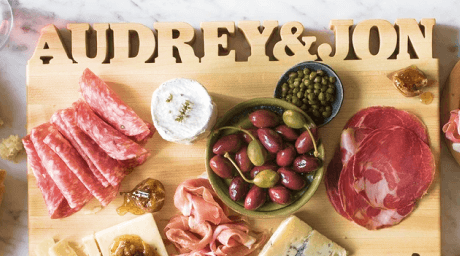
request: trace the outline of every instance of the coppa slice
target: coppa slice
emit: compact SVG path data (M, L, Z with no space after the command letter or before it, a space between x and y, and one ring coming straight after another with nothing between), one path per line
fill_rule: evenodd
M141 141L145 138L153 134L145 122L135 113L133 109L124 103L113 90L110 89L106 83L87 68L84 71L79 82L82 96L89 105L93 111L119 131L127 136L132 136L137 141Z
M364 198L361 193L356 192L354 185L353 170L355 159L354 155L350 160L349 164L345 166L340 175L340 179L338 183L338 193L342 206L342 211L352 220L356 223L371 230L379 229L392 226L399 223L414 210L415 204L411 204L400 209L381 209L371 206Z
M29 134L22 139L22 141L25 149L28 156L29 165L37 181L37 184L41 192L48 210L49 215L52 219L61 218L67 217L79 210L78 208L71 208L59 189L49 175L46 170L43 166L31 140Z
M59 110L53 114L50 120L50 122L58 127L58 129L67 139L78 152L80 155L86 162L93 174L105 188L111 184L107 181L102 174L88 157L85 153L82 148L73 137L73 136L70 132L71 128L67 127L60 115L68 110ZM74 117L74 111L72 107L70 110L73 113L70 115ZM81 131L82 134L86 135Z
M44 142L47 135L58 129L55 126L49 123L45 123L32 129L30 137L37 153L41 161L47 172L61 192L71 208L80 208L86 204L92 197L90 193L75 175L60 158L60 157L51 150Z
M67 108L59 112L61 118L65 124L71 136L79 146L83 152L96 167L98 171L109 184L115 187L117 187L126 175L125 168L121 163L107 155L107 153L99 147L99 145L92 139L82 130L78 127L76 119L76 112L74 108Z
M118 160L123 160L138 159L141 161L137 164L142 164L147 158L143 155L149 154L146 149L145 149L122 134L106 123L97 116L83 100L79 100L72 104L76 110L76 120L79 127L90 137L111 157Z
M369 202L372 206L387 209L400 209L404 208L408 205L413 204L426 193L434 178L435 168L435 164L434 157L428 145L421 140L417 135L410 130L402 127L394 127L375 130L364 139L355 155L354 167L352 167L354 180L354 187L356 191L361 193L364 199ZM344 169L349 169L348 164Z
M97 179L91 171L86 163L76 150L56 129L49 134L47 136L44 140L44 143L50 147L66 164L67 166L78 178L97 200L99 200L103 206L107 205L115 198L118 191L117 187L104 187Z

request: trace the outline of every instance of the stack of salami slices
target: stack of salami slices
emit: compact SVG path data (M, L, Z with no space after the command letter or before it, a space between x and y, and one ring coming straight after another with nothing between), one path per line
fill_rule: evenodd
M370 230L393 226L399 223L414 210L416 201L422 197L427 191L434 178L435 170L435 159L430 149L428 135L425 125L414 115L407 112L390 107L371 107L362 110L355 114L346 124L341 136L340 148L336 150L335 154L328 166L325 181L326 188L329 199L336 211L344 217Z
M66 217L80 210L88 201L94 197L104 206L108 205L116 196L121 182L126 175L135 167L144 163L150 154L143 146L153 135L155 130L152 124L144 121L109 88L106 83L87 68L80 79L81 94L84 100L80 99L69 108L60 110L53 114L50 121L32 129L31 133L22 139L28 156L29 165L33 172L43 196L51 218L61 218Z

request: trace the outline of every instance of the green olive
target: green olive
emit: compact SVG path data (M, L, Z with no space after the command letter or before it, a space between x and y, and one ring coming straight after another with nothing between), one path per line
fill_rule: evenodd
M253 181L255 185L261 188L270 188L276 185L276 184L280 178L280 177L279 173L270 169L266 169L261 171L255 176Z
M306 121L304 116L300 113L296 111L292 110L286 110L283 114L283 120L286 125L292 128L297 129L303 128L306 124Z
M247 149L247 153L248 157L252 163L256 166L260 166L264 164L268 153L267 152L265 148L261 143L260 141L256 140L252 140L248 145Z

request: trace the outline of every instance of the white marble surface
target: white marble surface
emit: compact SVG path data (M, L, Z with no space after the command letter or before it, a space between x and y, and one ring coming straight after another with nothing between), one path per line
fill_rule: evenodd
M60 28L65 28L65 24L71 22L138 22L153 28L153 22L184 21L198 29L201 21L277 20L282 24L291 21L300 21L304 26L308 34L317 35L319 43L332 41L333 33L328 29L329 19L354 19L356 23L362 20L380 18L394 22L396 18L436 18L437 22L434 33L435 41L434 56L440 59L441 68L440 75L441 85L445 81L451 69L458 59L458 49L460 22L458 11L460 7L460 1L398 1L360 0L338 1L329 0L311 1L292 0L288 1L260 0L255 1L201 0L196 1L178 0L132 0L128 1L92 0L11 0L14 11L14 28L8 45L0 51L0 115L7 124L0 129L0 138L4 138L13 133L23 136L26 134L26 64L32 53L41 28L46 24L53 23ZM8 171L6 182L7 191L0 209L0 255L28 255L26 160L17 165L0 159L0 168ZM460 255L460 169L443 144L441 163L442 193L442 236L443 255Z

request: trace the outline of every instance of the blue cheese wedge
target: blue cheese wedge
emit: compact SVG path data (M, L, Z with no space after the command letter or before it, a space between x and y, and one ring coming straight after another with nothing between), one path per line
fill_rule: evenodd
M282 222L266 244L258 256L308 256L312 255L323 256L343 256L347 255L345 250L341 247L311 228L310 226L295 216L290 216Z
M151 107L152 117L155 127L162 138L168 141L183 144L190 144L209 135L217 119L217 107L204 87L196 81L190 79L176 78L165 82L153 93Z
M117 237L125 235L134 235L138 236L161 256L168 256L166 249L152 214L145 214L141 216L95 233L95 235L91 235L82 239L82 241L85 246L85 252L92 256L96 256L101 255L106 256L110 256L110 248Z

